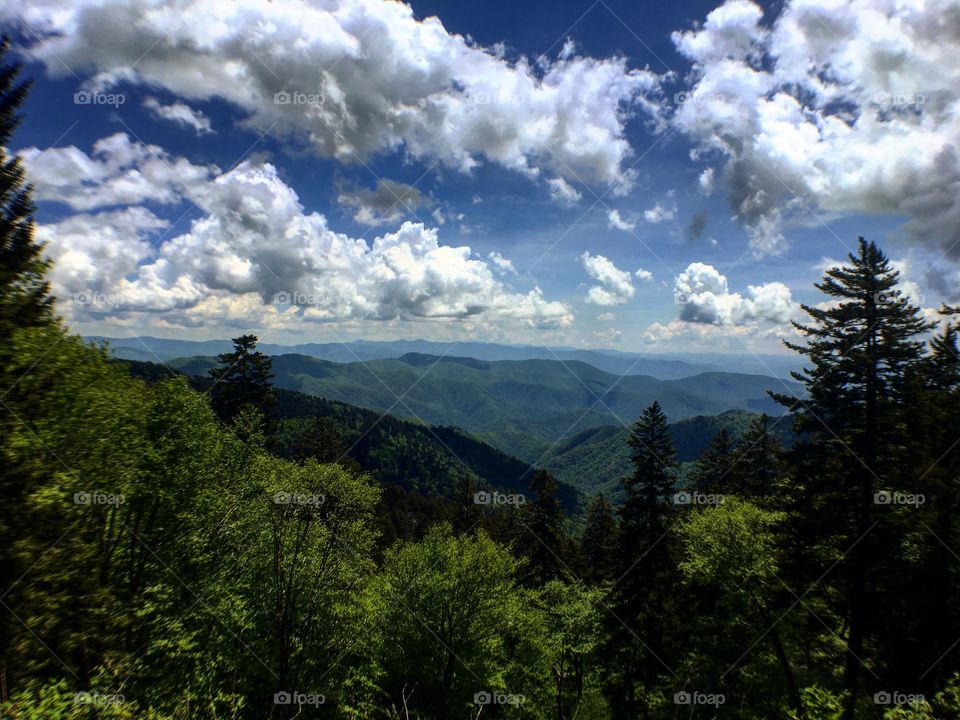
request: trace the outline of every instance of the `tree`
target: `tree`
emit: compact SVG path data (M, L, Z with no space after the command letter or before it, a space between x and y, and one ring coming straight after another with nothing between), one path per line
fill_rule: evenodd
M771 418L764 414L753 421L741 439L737 455L737 491L748 498L760 498L769 496L774 490L774 486L782 470L783 460L783 452L779 441L770 431Z
M876 244L859 237L857 253L848 255L850 264L828 270L816 287L833 301L826 307L801 306L814 322L810 325L793 324L797 331L806 338L806 345L785 344L806 357L812 366L792 375L805 386L805 394L795 411L796 429L810 434L811 443L803 447L822 454L822 466L831 465L824 490L842 515L832 529L840 552L845 553L848 631L844 683L847 696L843 719L853 720L859 695L861 657L867 635L868 569L878 557L876 536L869 536L874 515L874 493L889 483L902 481L908 474L897 454L899 439L906 430L900 406L908 386L907 379L919 365L922 347L918 337L931 327L897 288L899 274ZM778 393L774 398L787 407L795 407L798 399ZM853 532L842 533L845 526Z
M4 37L0 42L0 367L6 368L6 355L9 351L12 334L18 328L46 325L52 321L53 305L46 276L49 263L43 256L43 245L34 239L34 210L30 186L26 183L24 166L18 156L10 156L7 150L14 131L22 120L19 111L29 92L30 83L18 80L22 66L18 63L8 63L9 41ZM8 389L7 378L3 378L3 391Z
M584 564L584 577L594 582L614 581L619 563L619 531L616 512L613 506L601 492L591 500L588 507L585 525L581 540L581 554Z
M234 419L244 406L250 406L260 411L265 417L269 417L275 403L272 387L272 360L256 349L257 337L253 335L244 335L233 339L234 347L233 352L220 354L217 358L221 366L210 369L209 373L214 383L211 390L214 410L223 422L228 423Z
M562 574L565 564L563 560L565 553L564 542L563 517L559 502L556 497L557 489L556 481L548 471L540 469L534 473L529 486L534 498L526 502L521 510L521 521L528 533L523 544L528 561L526 575L538 585L557 578Z
M735 442L728 429L724 426L714 436L708 446L697 461L693 475L694 485L698 491L706 493L722 493L729 488L736 488L738 484L734 475L739 469L736 461Z

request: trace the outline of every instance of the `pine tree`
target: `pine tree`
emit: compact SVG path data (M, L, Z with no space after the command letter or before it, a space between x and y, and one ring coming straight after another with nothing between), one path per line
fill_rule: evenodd
M521 522L529 532L525 540L526 554L529 560L527 575L539 585L561 576L565 563L562 559L565 553L564 542L563 518L557 495L557 483L549 472L541 469L533 474L529 487L534 499L526 501L521 513Z
M770 431L770 417L765 414L753 421L741 439L737 457L736 472L739 492L749 498L762 498L771 495L782 468L783 458L783 450L778 440Z
M668 421L657 401L644 410L640 419L632 426L629 441L632 452L631 457L634 467L633 473L622 481L626 495L621 511L621 525L624 540L632 554L640 554L659 539L667 528L667 516L672 512L671 499L675 476L676 456L668 426Z
M912 372L918 367L923 346L918 337L932 326L921 318L919 308L910 303L897 288L899 274L876 244L859 237L857 254L849 254L849 265L830 269L816 287L833 301L826 307L801 306L814 322L810 325L794 324L795 329L806 338L806 345L784 344L807 357L812 366L792 375L805 386L805 395L795 411L796 429L809 434L811 442L803 447L821 453L819 475L828 481L824 489L839 516L833 532L838 535L836 546L845 556L848 635L844 677L845 703L843 720L853 720L859 695L863 649L868 636L868 570L877 560L879 542L871 535L875 512L874 493L901 479L896 449L906 429L898 411ZM773 395L782 405L793 407L798 399L787 395Z
M737 462L734 439L727 428L723 427L714 435L709 445L697 461L693 475L694 486L699 492L708 493L723 493L738 489L738 483L735 474L739 469Z
M9 41L4 37L0 42L0 368L2 373L7 366L13 333L19 328L46 325L52 321L53 302L45 276L49 265L43 254L43 245L34 239L34 209L30 187L26 182L24 166L18 156L10 156L7 150L13 133L21 121L19 110L28 95L30 83L17 80L22 66L18 63L6 63ZM1 393L8 388L7 378L3 377Z
M272 360L256 349L257 337L253 335L244 335L233 340L234 352L219 354L218 359L220 366L211 369L209 373L214 382L211 392L214 410L223 422L228 423L234 419L244 407L249 406L261 412L264 416L269 418L275 403L272 387Z
M595 583L616 580L616 571L619 561L619 533L616 512L613 506L601 492L591 500L588 507L585 525L581 541L581 555L585 564L584 576Z

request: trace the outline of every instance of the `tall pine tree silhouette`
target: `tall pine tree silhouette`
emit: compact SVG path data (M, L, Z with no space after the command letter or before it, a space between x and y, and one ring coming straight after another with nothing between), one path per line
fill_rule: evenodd
M232 352L220 354L218 358L220 366L212 368L209 373L214 382L211 392L214 410L223 422L229 423L246 407L256 409L269 419L275 403L272 385L273 376L271 359L256 349L257 337L253 335L245 335L233 339L234 348Z
M809 462L810 474L820 473L819 501L833 506L832 527L819 526L819 531L835 535L835 548L844 554L848 632L844 674L845 703L843 720L853 720L859 695L864 644L870 633L869 620L870 571L878 560L880 543L874 531L876 511L873 494L898 481L896 449L905 429L898 413L910 374L918 368L923 350L919 336L932 326L921 318L919 308L909 302L897 288L900 276L877 245L860 237L856 253L848 256L849 264L828 270L816 287L832 301L825 307L801 306L812 319L811 325L793 324L806 340L804 346L788 342L787 346L806 356L811 366L792 375L805 385L806 396L795 410L796 429L809 434L808 450L818 451L824 460L819 471ZM795 407L796 397L775 393L774 398L787 407Z

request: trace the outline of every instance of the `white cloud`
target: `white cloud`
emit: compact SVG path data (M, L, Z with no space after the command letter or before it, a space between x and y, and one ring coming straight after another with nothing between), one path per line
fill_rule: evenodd
M634 179L625 162L633 153L625 134L626 123L637 109L653 114L660 81L652 71L630 68L622 57L601 59L579 56L568 46L559 59L507 59L501 46L488 48L446 30L436 16L417 21L409 5L381 0L334 0L323 2L239 0L227 3L210 0L51 0L41 3L17 1L0 12L9 21L24 21L38 40L26 50L53 75L64 76L67 68L94 68L97 88L122 80L162 88L187 101L222 98L246 114L246 125L303 143L319 155L351 162L379 151L401 149L415 158L436 158L447 166L468 171L484 160L534 177L544 171L627 190Z
M399 222L405 215L414 213L425 204L425 199L418 189L407 184L383 178L378 180L374 189L341 187L337 200L339 204L353 208L355 212L353 217L359 223L373 226ZM443 224L442 218L437 224Z
M699 177L699 183L701 191L706 195L712 194L714 188L715 178L715 172L714 168L710 167L702 171Z
M669 121L697 143L696 156L725 158L724 172L735 214L747 224L751 245L758 255L782 252L788 244L782 232L783 218L792 207L822 213L889 213L907 217L906 233L921 241L948 247L960 236L960 100L955 89L960 85L960 41L955 0L895 3L890 0L789 0L770 25L763 22L763 9L748 0L729 0L708 15L702 27L672 35L675 45L694 65L689 89Z
M95 215L79 214L58 223L37 228L55 262L52 276L56 292L63 297L88 288L123 299L115 311L118 318L147 313L172 327L226 326L301 329L304 321L396 320L428 321L473 320L535 328L560 328L571 325L572 313L566 304L546 299L538 287L522 294L510 290L494 277L494 265L473 258L471 248L441 245L438 230L407 222L395 232L378 236L370 243L331 230L324 215L305 212L295 192L281 180L273 165L245 161L230 171L188 190L202 216L192 222L187 232L166 240L153 254L146 238L167 224L138 206ZM112 175L103 180L112 188Z
M676 215L676 207L667 207L657 202L653 207L643 212L645 222L656 224L668 220L673 220Z
M725 326L754 324L760 321L772 323L786 323L796 314L798 306L793 300L789 289L779 281L748 287L748 298L738 293L730 293L727 278L711 265L696 262L690 264L674 281L674 300L681 308L680 320L684 322Z
M635 289L632 283L630 273L619 269L608 259L601 255L592 255L588 252L584 252L581 256L581 262L588 276L600 284L589 288L586 299L590 303L605 306L611 306L623 304L629 301L635 293Z
M613 209L608 211L608 226L612 228L627 231L633 231L635 228L635 223L626 221L622 218L617 210Z
M563 178L558 177L547 180L547 182L552 200L565 207L570 207L580 201L582 197L581 193L573 187Z
M616 315L611 312L607 312L596 315L596 319L601 322L611 322L616 319Z
M218 170L215 166L194 165L184 158L173 158L160 147L133 141L125 133L117 133L96 142L90 155L73 146L41 150L32 146L21 151L36 199L62 202L77 210L89 210L102 207L137 204L148 201L166 204L177 202L184 196L193 197Z
M653 273L643 268L639 268L634 274L637 279L646 282L653 282L654 278Z
M487 256L490 261L498 270L502 274L506 274L519 275L512 261L504 257L499 252L491 251Z
M153 97L149 97L143 102L144 106L150 110L155 117L173 122L183 127L189 127L196 131L197 135L209 134L213 132L209 118L202 112L194 109L181 102L175 102L165 106Z

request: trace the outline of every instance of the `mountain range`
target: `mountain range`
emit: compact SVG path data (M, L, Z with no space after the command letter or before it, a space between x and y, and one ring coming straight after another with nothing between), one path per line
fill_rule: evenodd
M639 375L616 376L579 361L562 362L555 360L486 361L472 358L409 353L397 358L348 363L337 363L294 353L272 357L276 386L387 413L427 424L459 427L487 443L526 462L535 464L568 438L593 427L630 425L653 401L659 401L671 422L698 415L716 415L732 409L780 414L783 409L768 397L767 390L790 393L799 391L799 384L771 377L739 373L705 372L686 378L665 380ZM204 375L218 362L213 356L171 359L167 364L189 375Z
M439 342L420 340L374 341L356 340L348 342L312 343L289 345L262 342L257 345L261 351L269 355L299 354L335 362L347 363L403 357L410 352L437 356L452 355L488 361L545 359L565 362L578 361L615 375L644 375L667 380L693 376L703 372L720 371L789 377L789 371L799 369L796 355L768 355L711 353L632 353L609 349L586 349L473 342ZM215 356L233 348L229 339L197 341L138 336L123 338L89 336L87 340L109 344L114 356L122 359L161 362L188 356Z

